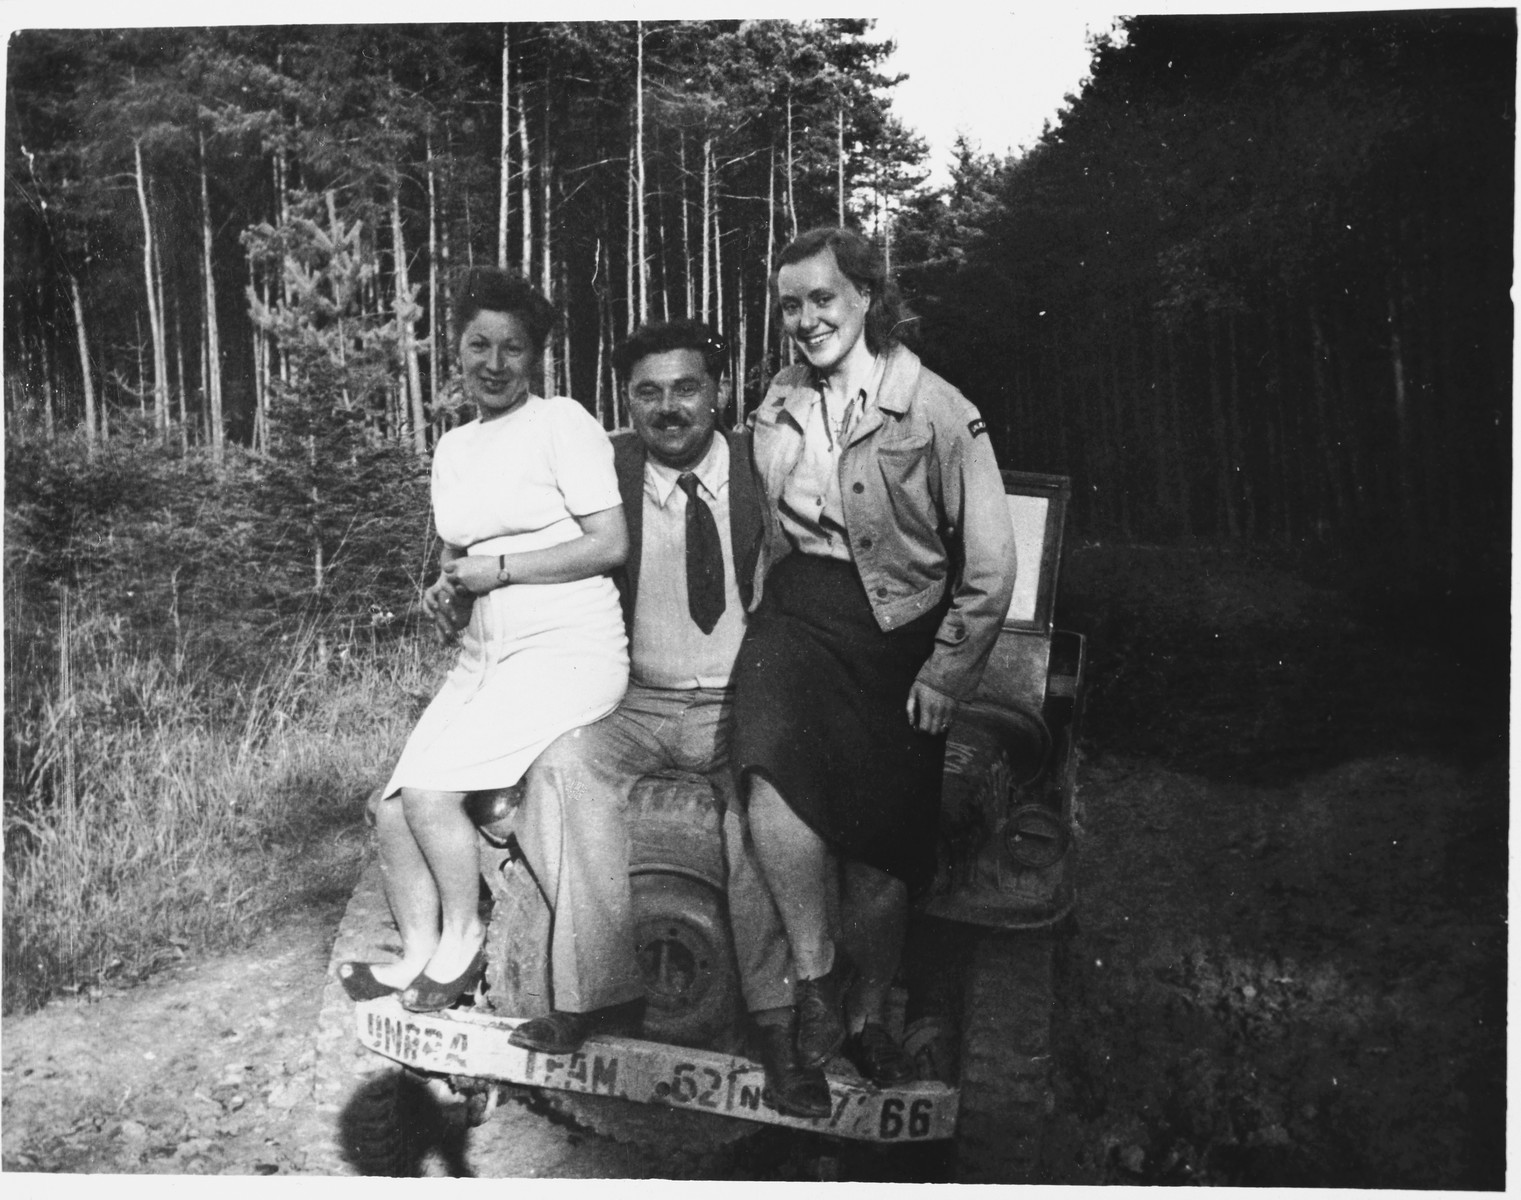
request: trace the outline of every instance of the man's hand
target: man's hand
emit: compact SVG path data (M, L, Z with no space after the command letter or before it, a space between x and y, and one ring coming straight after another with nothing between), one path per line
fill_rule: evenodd
M458 632L469 623L474 598L470 593L461 588L445 573L423 593L422 607L426 616L431 619L443 643L450 644L457 640Z
M472 597L482 595L500 586L499 573L499 557L492 555L465 555L442 564L443 576L448 579L457 591L463 591Z
M909 723L917 730L926 734L939 735L947 731L958 705L957 701L916 680L911 689L906 708Z

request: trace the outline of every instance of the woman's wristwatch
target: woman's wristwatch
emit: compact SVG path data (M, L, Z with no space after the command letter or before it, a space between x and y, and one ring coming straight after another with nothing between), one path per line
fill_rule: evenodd
M499 554L499 565L497 575L497 584L504 585L511 583L511 576L505 565L505 554Z

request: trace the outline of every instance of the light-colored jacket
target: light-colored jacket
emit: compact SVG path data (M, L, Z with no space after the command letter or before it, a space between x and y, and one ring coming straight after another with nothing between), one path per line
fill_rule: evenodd
M890 631L933 609L950 589L951 604L939 627L933 653L919 673L919 681L959 701L969 698L977 687L1008 608L1015 581L1015 539L998 466L980 414L958 390L924 366L911 350L898 345L889 350L875 404L855 425L840 458L840 491L851 550L880 629ZM818 390L809 367L803 363L778 372L755 415L753 453L766 495L766 535L757 564L752 610L759 604L767 571L793 549L777 517L777 499L803 448L802 413Z

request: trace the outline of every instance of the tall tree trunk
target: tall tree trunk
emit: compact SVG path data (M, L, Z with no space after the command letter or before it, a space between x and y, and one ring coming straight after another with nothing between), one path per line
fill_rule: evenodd
M680 153L681 186L680 195L682 260L685 292L685 315L690 318L694 315L695 292L691 268L692 259L689 229L689 204L687 196L689 177L687 166L686 143L686 131L682 130L679 143Z
M71 270L68 274L68 299L75 310L75 341L79 348L79 378L84 386L85 402L85 444L92 449L96 443L96 401L94 397L94 377L90 370L90 343L85 336L85 303L79 292L79 277Z
M274 165L274 179L278 222L284 226L288 218L287 193L287 157L284 143L277 143ZM291 382L291 367L288 355L275 337L271 336L266 343L266 352L271 361L277 359L281 383L288 388ZM271 303L285 302L288 296L284 270L279 270L267 283Z
M209 408L207 419L214 461L220 463L223 459L225 443L220 345L213 268L213 230L209 204L204 133L198 131L199 151L199 175L202 222L202 249L205 296L206 365L204 373L207 383L206 395Z
M644 149L644 93L643 21L636 22L636 105L635 142L637 207L638 281L639 320L648 319L648 263L646 241L646 183Z
M187 451L189 444L189 428L187 420L186 404L185 361L181 312L178 293L176 292L174 306L176 359L178 387L178 410L180 447L182 451Z
M267 451L266 427L268 376L264 333L257 322L251 322L251 328L253 341L255 406L253 425L253 446L256 451ZM247 258L249 277L249 296L263 305L264 297L258 278L252 248L248 249Z
M473 269L475 265L474 254L474 227L469 187L461 188L464 210L464 227L466 231L466 266ZM500 268L505 270L505 264L499 264Z
M499 175L499 200L497 266L506 270L509 217L510 176L510 149L512 122L510 102L510 80L509 25L504 22L502 28L501 70L502 75L500 109L501 117Z
M747 342L748 328L746 298L744 284L745 278L744 259L741 258L736 274L736 300L738 315L737 360L731 375L734 389L734 422L736 429L743 426L746 406L745 383L747 375Z
M563 384L559 394L574 397L571 348L572 344L571 316L568 304L564 307L561 330L561 371ZM563 254L558 262L557 274L558 294L563 298L569 296L568 283L568 270L566 258ZM563 190L561 198L563 204Z
M321 594L325 580L325 555L322 540L314 520L311 527L311 543L314 574L313 587L314 594ZM308 497L314 513L320 509L321 499L316 479L318 471L316 439L314 435L308 435L305 440L310 483Z
M792 239L798 236L799 230L794 191L794 171L793 106L791 90L789 83L786 100L786 161L787 205Z
M44 403L44 429L47 440L51 442L55 435L55 393L53 375L52 353L48 336L44 333L39 339L41 354L41 381Z
M658 258L660 269L660 300L662 320L671 321L671 309L670 296L672 275L669 248L669 225L666 212L666 198L662 180L657 177L655 190L656 198L654 221L654 230L659 243Z
M594 269L593 292L597 302L597 338L594 392L594 412L604 428L612 427L604 406L604 347L609 332L606 308L605 283L598 287L598 280L606 280L603 271L604 240L600 235L596 241L594 252Z
M710 136L704 142L702 210L702 286L701 290L702 318L705 322L712 322L711 289L711 218L712 140Z
M452 294L451 289L451 223L446 212L440 229L440 275L441 297L435 309L434 352L439 364L440 389L447 389L450 356L454 349L451 337ZM434 419L435 443L445 430L446 418L442 405L438 403L440 393L435 395ZM446 153L451 149L449 128L446 124ZM452 194L451 180L446 178L445 195Z
M447 379L452 349L450 331L450 315L452 311L451 272L451 224L447 218L441 222L440 235L440 267L439 278L441 298L436 307L434 315L436 320L435 349L440 380Z
M338 363L344 379L340 392L341 404L346 411L352 408L352 399L347 384L347 332L344 314L348 298L345 294L334 295L334 315L335 341ZM337 214L335 190L329 187L325 192L325 197L331 241L335 247L343 243L344 233Z
M429 378L428 400L436 412L439 403L441 370L440 362L445 339L440 336L439 321L442 313L439 294L439 248L437 210L436 167L433 154L430 129L425 136L425 153L428 202L428 344Z
M553 304L555 267L553 253L551 200L552 194L552 158L549 132L550 110L548 81L545 80L540 161L542 229L541 291ZM556 383L556 355L553 339L547 340L542 358L544 395L549 396L558 394Z
M155 228L153 243L154 288L157 302L157 311L163 339L162 356L162 403L158 402L160 390L155 386L155 424L161 442L168 442L172 400L168 359L168 317L163 282L163 272L160 242ZM157 369L158 348L155 346L155 379L161 375Z
M199 369L199 422L202 444L209 446L213 445L210 418L209 382L206 325L203 311L199 334L198 347ZM201 291L204 295L204 281Z
M520 160L520 201L522 232L519 269L525 279L532 277L533 254L532 240L533 234L533 214L530 146L527 117L527 87L519 88L518 107L518 121Z
M427 454L426 424L415 333L416 306L413 302L413 290L410 284L399 195L401 182L399 169L392 167L391 220L392 227L394 302L401 351L405 365L409 424L411 429L414 452L421 457Z
M141 331L141 317L139 313L134 313L135 347L137 362L137 380L136 393L139 405L140 415L147 416L147 399L149 388L143 354L143 341Z
M631 144L627 178L626 201L626 255L625 259L626 275L626 332L632 333L637 321L636 294L635 278L637 249L635 231L635 199L634 195L636 183L635 150Z
M725 307L724 309L721 237L721 229L718 199L715 194L713 209L715 298L715 328L723 329Z
M167 360L163 342L163 327L159 310L155 282L153 225L151 221L140 139L133 139L136 186L143 228L143 253L144 279L153 351L154 376L152 388L155 408L162 414L167 414L168 400Z
M844 141L844 114L842 101L837 109L837 225L843 228L845 224L845 164Z
M763 294L763 325L761 345L761 384L764 389L771 375L770 339L771 333L771 309L769 283L769 273L774 269L775 249L775 203L776 151L774 139L769 146L766 248L765 268L768 284Z

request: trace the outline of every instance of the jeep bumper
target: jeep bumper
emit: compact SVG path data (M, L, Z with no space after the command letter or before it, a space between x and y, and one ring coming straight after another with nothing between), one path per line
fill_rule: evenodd
M508 1036L522 1020L463 1010L418 1015L404 1010L393 996L355 1006L359 1041L378 1054L419 1071L610 1096L872 1142L919 1142L954 1137L959 1092L941 1083L919 1082L883 1089L833 1075L828 1077L834 1102L831 1116L806 1120L777 1111L765 1086L761 1065L741 1057L615 1036L590 1037L579 1051L566 1055L547 1055L509 1045Z

